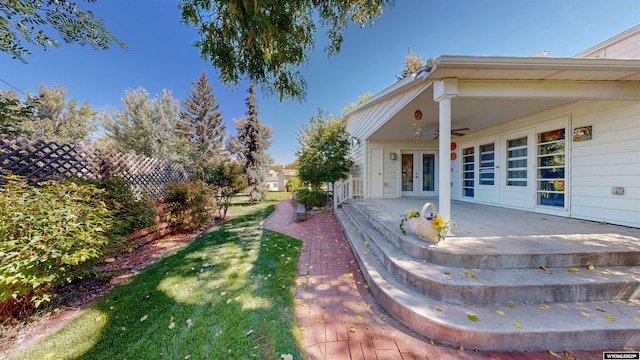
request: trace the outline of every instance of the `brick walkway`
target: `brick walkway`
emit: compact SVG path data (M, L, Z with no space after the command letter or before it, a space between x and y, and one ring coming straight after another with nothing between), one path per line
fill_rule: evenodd
M434 359L559 359L546 352L522 352L518 353L476 352L471 349L456 349L450 346L433 344L428 340L406 328L380 307L367 288L348 242L336 217L331 213L317 213L308 215L307 221L295 222L295 202L292 198L277 202L274 212L262 223L265 228L292 236L303 241L304 245L298 265L295 314L303 335L303 344L310 359L318 360L365 359L389 360ZM602 351L558 353L560 359L578 359L583 360L602 359Z

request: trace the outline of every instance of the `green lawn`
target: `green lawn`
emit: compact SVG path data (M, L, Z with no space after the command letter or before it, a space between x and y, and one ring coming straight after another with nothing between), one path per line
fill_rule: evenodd
M233 219L206 233L142 271L123 285L117 288L59 331L41 340L24 353L17 355L17 359L250 359L280 359L280 354L292 354L295 359L300 359L304 353L293 312L296 266L302 244L299 240L263 229L259 223L273 211L275 199L288 198L289 194L271 193L268 201L255 205L246 205L247 197L239 197L228 212Z

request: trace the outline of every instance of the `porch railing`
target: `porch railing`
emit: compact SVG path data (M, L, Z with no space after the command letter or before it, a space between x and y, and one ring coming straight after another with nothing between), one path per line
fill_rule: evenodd
M362 178L353 177L351 174L348 178L342 181L334 183L334 208L336 208L341 204L350 199L356 199L364 197L364 182Z

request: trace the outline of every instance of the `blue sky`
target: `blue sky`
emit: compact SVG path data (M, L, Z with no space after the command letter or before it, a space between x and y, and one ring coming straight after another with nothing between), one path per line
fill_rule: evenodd
M374 94L392 84L400 71L408 48L425 59L442 55L529 56L544 49L552 57L571 56L640 23L640 0L397 0L393 7L385 7L383 16L375 21L373 28L351 25L346 29L341 54L330 58L322 51L327 42L323 32L318 33L316 47L302 71L308 83L307 100L303 102L258 96L258 109L261 120L274 128L273 143L268 151L280 163L291 163L295 157L297 129L321 108L340 116L343 108L368 91ZM67 88L70 98L89 103L96 109L120 107L125 90L143 87L153 96L165 89L171 90L175 99L183 100L188 93L190 85L203 70L207 71L229 132L236 132L231 121L245 115L246 82L239 89L228 89L217 81L217 70L200 58L198 50L191 45L196 38L195 31L181 24L176 0L102 0L92 5L81 2L84 8L92 10L104 20L108 29L130 47L128 52L117 47L103 52L66 43L48 52L35 48L26 65L0 53L0 78L21 90L35 92L39 83L51 86L58 84ZM0 91L10 87L0 82Z

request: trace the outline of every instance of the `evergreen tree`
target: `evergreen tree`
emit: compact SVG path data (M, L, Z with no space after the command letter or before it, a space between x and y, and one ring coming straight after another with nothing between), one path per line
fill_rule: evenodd
M405 58L403 68L400 74L395 77L400 80L416 71L427 64L421 57L420 54L415 54L411 53L410 49L407 49L407 55Z
M224 158L224 152L223 145L226 127L222 120L222 113L218 111L219 105L213 92L213 87L209 84L205 70L195 82L191 84L191 94L181 103L184 109L180 114L180 121L178 127L181 145L184 149L187 159L198 167L213 166L221 162Z
M262 124L258 117L257 102L255 95L255 87L252 82L248 90L248 96L246 102L248 109L246 116L238 120L234 120L234 124L237 130L237 135L228 141L228 148L230 152L235 155L238 162L244 167L247 180L247 189L251 203L263 200L268 191L266 184L266 179L268 175L268 171L273 162L273 158L265 151L270 146L273 131L270 126Z

